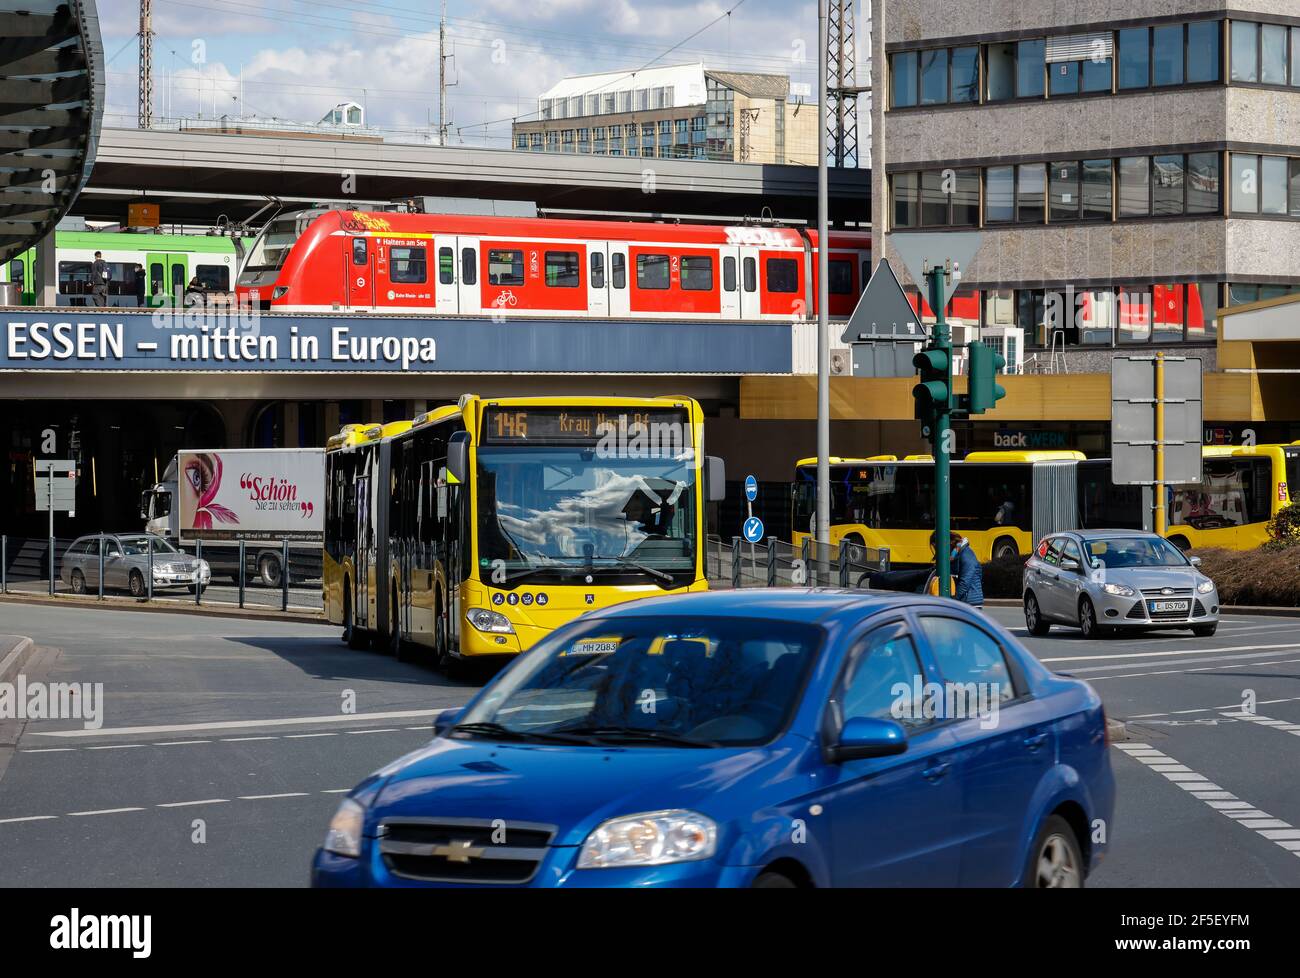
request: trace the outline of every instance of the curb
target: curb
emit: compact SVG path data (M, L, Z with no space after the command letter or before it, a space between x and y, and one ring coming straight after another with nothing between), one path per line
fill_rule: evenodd
M18 640L14 646L0 661L0 683L8 682L12 676L18 674L35 653L37 647L31 638L23 636L16 636Z
M187 604L179 602L174 606L147 603L124 599L107 598L103 600L71 597L53 597L9 593L0 596L0 604L12 604L84 608L114 611L173 614L261 621L270 621L309 624L328 624L323 612L263 610L259 609Z

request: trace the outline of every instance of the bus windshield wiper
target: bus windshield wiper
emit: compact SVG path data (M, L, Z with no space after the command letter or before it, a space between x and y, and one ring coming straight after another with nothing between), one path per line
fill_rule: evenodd
M572 728L566 728L560 732L566 734L587 736L603 741L612 742L621 740L632 741L654 742L694 748L715 748L722 745L713 741L702 741L665 731L637 728L615 725L596 725Z
M456 724L451 727L451 732L458 732L494 738L524 741L576 744L591 744L590 738L559 732L524 731L506 727L496 722L472 722Z
M603 556L592 559L599 560L610 560L623 567L634 569L671 583L673 580L672 576L665 572L625 557ZM604 568L596 567L594 569L599 570Z

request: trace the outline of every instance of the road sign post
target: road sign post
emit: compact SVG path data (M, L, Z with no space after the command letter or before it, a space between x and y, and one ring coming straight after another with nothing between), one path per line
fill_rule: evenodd
M55 549L54 516L56 511L66 513L71 516L75 515L75 494L76 462L72 460L37 459L34 463L33 473L36 504L37 511L48 511L48 536L49 594L55 594Z

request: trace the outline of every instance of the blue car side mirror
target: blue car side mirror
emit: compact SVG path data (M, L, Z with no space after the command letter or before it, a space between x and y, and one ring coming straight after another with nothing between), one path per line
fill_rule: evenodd
M829 751L831 762L839 762L867 758L897 755L907 750L907 738L905 730L897 721L865 717L854 717L844 723L838 741Z
M433 726L433 731L435 736L439 736L443 734L455 724L463 711L462 707L446 709L437 714L434 719Z

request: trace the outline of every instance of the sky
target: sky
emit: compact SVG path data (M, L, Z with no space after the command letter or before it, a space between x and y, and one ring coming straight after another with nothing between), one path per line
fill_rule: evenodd
M340 100L362 102L371 126L417 130L437 122L439 0L153 0L155 119L222 116L316 122ZM794 82L816 82L816 3L812 0L725 0L447 0L448 50L456 55L448 66L451 142L508 146L511 118L536 116L536 96L565 75L704 61L709 68L789 74ZM98 0L107 68L106 125L135 125L137 100L139 0ZM860 32L865 39L865 18L859 5Z

